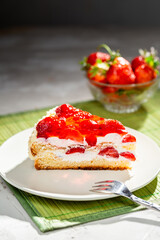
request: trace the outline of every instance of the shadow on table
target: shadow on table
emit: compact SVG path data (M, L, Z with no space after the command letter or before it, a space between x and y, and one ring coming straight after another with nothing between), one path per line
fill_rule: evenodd
M130 217L126 217L123 219L119 221L123 221L126 220L124 221L135 222L149 225L158 226L159 228L160 224L160 220L154 220L143 218Z

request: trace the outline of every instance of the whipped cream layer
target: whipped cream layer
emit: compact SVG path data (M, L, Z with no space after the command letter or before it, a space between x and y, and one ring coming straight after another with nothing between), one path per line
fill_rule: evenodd
M77 144L81 144L85 146L89 146L88 145L84 138L84 140L83 143L78 142L73 140L67 139L61 139L57 137L50 137L46 139L44 138L36 138L36 141L43 143L48 143L52 145L53 146L68 148L66 147ZM119 134L115 133L110 133L103 137L97 137L97 144L95 145L99 145L100 143L104 143L108 142L109 143L113 143L118 146L122 144L122 138ZM126 146L126 143L125 144Z
M104 143L105 144L110 144L114 145L115 148L120 150L120 149L124 151L124 148L129 148L130 145L135 145L135 141L134 143L132 142L122 143L122 138L119 134L115 133L110 133L103 137L97 137L97 142L96 146L97 146ZM46 139L44 138L36 138L36 141L40 143L51 144L49 145L56 146L58 148L66 148L70 146L79 144L81 145L88 146L87 142L84 139L84 142L82 143L68 139L60 139L57 137L50 137Z
M108 134L104 137L98 137L97 140L97 145L93 147L89 147L87 143L84 141L83 145L87 147L84 153L77 153L67 154L65 153L67 148L75 145L79 145L81 143L68 139L60 139L57 137L51 137L47 139L43 138L36 138L37 143L47 144L51 145L55 147L54 152L55 156L59 157L60 158L64 161L77 161L75 162L84 161L90 161L94 159L98 160L105 159L109 161L127 161L132 162L132 161L124 157L119 155L119 158L115 158L108 156L102 156L98 154L100 150L100 148L103 144L109 146L114 146L115 149L120 153L125 151L129 151L135 155L135 143L122 143L122 138L119 134L115 133L110 133L112 134Z
M56 149L58 150L54 150L54 155L61 159L61 160L66 161L73 161L77 162L86 161L92 161L94 159L99 160L106 159L108 161L113 162L122 161L133 162L128 159L122 156L119 156L119 158L115 158L108 156L104 156L98 155L98 153L99 151L94 149L94 151L92 148L92 151L88 149L83 153L77 153L69 154L65 154L65 151L62 149Z

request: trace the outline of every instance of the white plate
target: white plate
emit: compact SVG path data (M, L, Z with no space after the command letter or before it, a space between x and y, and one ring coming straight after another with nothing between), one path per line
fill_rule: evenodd
M131 133L135 135L137 139L137 159L132 170L121 170L117 171L109 170L36 170L34 167L34 162L28 158L28 139L33 129L28 129L15 135L6 141L0 148L0 175L10 184L22 190L36 195L55 199L81 201L110 198L116 196L112 194L104 194L100 193L96 194L90 191L95 182L110 179L118 180L126 183L132 192L144 186L154 179L158 173L160 168L160 149L155 142L148 137L141 133L132 129L128 129Z

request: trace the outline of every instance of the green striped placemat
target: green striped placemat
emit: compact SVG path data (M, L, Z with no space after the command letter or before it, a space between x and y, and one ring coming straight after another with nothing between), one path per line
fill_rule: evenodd
M36 196L22 191L8 184L10 188L14 193L16 197L27 212L34 222L42 232L66 227L114 216L135 211L143 209L141 207L128 200L122 197L120 197L104 200L91 201L83 202L54 200ZM160 91L158 91L155 96L135 113L127 114L118 114L107 112L99 102L91 101L74 104L73 105L81 109L85 110L102 117L117 119L123 123L126 126L133 128L142 132L150 137L160 145ZM48 109L44 109L0 116L0 144L16 133L33 126L37 120L43 116L49 108ZM160 173L151 183L135 192L137 196L148 200L160 203Z

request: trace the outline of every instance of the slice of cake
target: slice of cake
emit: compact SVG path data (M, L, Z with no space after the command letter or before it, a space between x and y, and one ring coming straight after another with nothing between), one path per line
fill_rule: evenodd
M46 116L41 119L36 125L29 140L29 155L31 159L35 161L35 168L38 169L111 169L115 170L120 169L130 169L133 161L135 161L135 150L136 138L132 135L128 133L126 129L119 121L110 119L105 119L81 110L77 109L72 106L67 104L62 105L54 108L48 112Z

